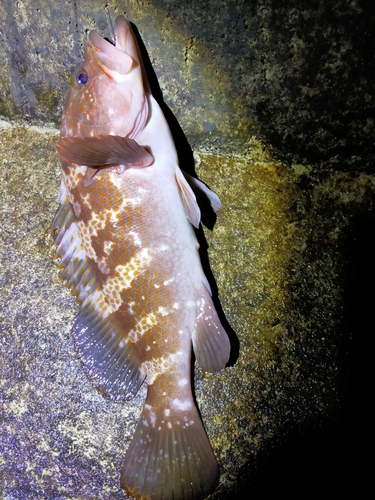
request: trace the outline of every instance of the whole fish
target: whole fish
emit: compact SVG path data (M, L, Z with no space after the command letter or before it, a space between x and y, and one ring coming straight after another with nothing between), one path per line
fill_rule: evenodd
M209 285L201 267L196 236L192 225L199 227L200 213L193 190L203 190L216 212L221 206L219 198L203 184L180 170L173 140L163 113L150 91L137 43L129 21L120 15L115 22L116 41L113 45L93 30L90 34L83 61L72 75L72 84L62 116L61 133L56 148L62 159L62 180L59 197L60 205L51 228L57 231L55 243L66 277L82 306L73 326L75 347L90 379L101 393L115 401L125 400L133 397L146 377L148 386L147 395L142 414L126 456L121 475L121 485L131 497L146 499L203 499L215 489L219 479L218 466L192 397L191 380L191 352L193 347L197 361L204 370L214 372L224 368L229 358L230 344L213 304Z

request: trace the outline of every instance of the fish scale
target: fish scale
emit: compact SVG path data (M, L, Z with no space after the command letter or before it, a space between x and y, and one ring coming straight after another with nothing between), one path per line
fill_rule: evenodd
M201 500L214 490L218 481L218 466L192 397L191 378L191 354L193 346L198 363L206 370L213 372L223 369L229 358L230 344L213 305L209 286L202 269L193 225L200 225L200 213L194 191L202 191L216 211L221 207L220 200L204 184L182 172L178 166L176 150L164 115L149 90L136 41L128 21L121 15L116 21L116 47L104 40L95 32L90 33L84 59L73 75L73 82L63 114L60 138L55 146L62 159L62 182L60 190L60 205L52 225L57 232L55 242L65 276L81 304L73 329L74 344L84 368L97 390L112 400L121 401L134 396L145 378L149 387L142 414L126 456L121 475L121 486L134 498L160 500Z

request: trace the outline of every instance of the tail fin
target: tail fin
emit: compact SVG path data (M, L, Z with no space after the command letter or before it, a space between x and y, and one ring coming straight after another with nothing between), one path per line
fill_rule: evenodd
M149 404L153 398L149 397L154 388L149 386L147 399L138 425L127 453L121 476L121 485L129 495L137 499L152 500L201 500L207 497L216 488L219 478L218 466L197 410L190 395L189 401L170 400L163 408L153 406Z

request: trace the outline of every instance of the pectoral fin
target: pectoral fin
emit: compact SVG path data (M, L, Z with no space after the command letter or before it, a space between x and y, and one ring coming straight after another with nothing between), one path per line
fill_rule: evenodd
M126 137L116 136L108 135L110 136L84 137L86 138L74 137L65 137L58 140L55 146L58 153L65 161L90 167L99 167L105 165L124 165L128 167L146 167L152 164L154 157L134 140Z

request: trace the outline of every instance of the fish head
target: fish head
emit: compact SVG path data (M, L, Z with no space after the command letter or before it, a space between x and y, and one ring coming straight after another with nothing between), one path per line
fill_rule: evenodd
M86 48L83 61L74 72L72 76L72 85L65 106L62 118L61 131L61 137L86 137L104 135L114 135L133 138L144 128L148 117L148 98L145 89L149 86L144 79L142 62L137 42L129 21L120 15L115 21L115 32L116 40L114 44L101 37L96 31L91 31Z

